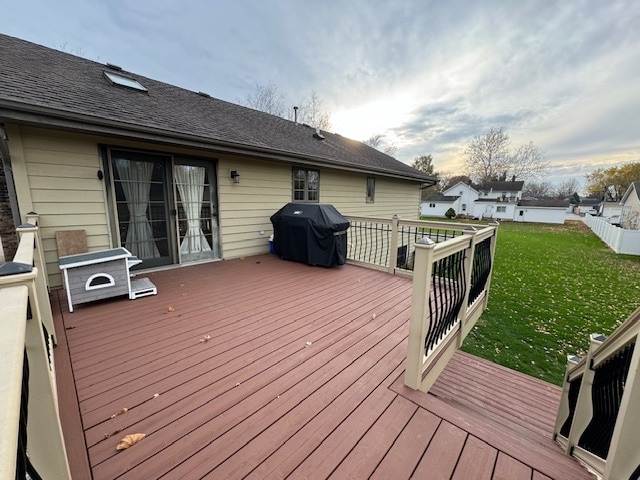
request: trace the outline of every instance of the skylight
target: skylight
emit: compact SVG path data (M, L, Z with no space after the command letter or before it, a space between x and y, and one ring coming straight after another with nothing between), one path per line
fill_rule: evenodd
M121 75L105 71L104 74L112 83L129 88L141 91L148 91L145 87L135 80Z

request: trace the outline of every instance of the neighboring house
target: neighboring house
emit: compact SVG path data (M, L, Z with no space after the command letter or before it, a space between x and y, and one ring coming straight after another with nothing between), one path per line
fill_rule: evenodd
M499 182L487 182L481 185L470 185L460 182L444 191L442 195L434 195L423 199L420 210L422 215L443 216L448 208L453 208L457 215L462 214L481 219L488 218L499 220L506 219L513 220L517 203L522 196L524 181Z
M640 182L636 181L631 184L622 198L621 203L622 208L620 222L620 226L625 229L634 230L640 230Z
M574 213L584 215L588 211L592 209L599 211L602 201L602 200L594 198L582 198Z
M460 197L456 196L438 195L431 195L422 199L420 207L420 216L427 216L444 217L449 208L456 210L455 207Z
M542 199L538 200L520 200L517 205L514 220L520 222L546 223L559 224L564 224L567 210L569 204L569 200L547 199Z
M616 216L620 216L622 212L622 207L620 202L607 201L602 204L601 217L608 218Z
M57 230L85 229L90 251L124 246L143 260L142 267L173 265L209 259L230 259L269 251L270 216L289 201L330 203L346 215L416 218L421 186L435 184L435 179L357 141L300 124L131 73L113 65L99 63L0 34L0 152L6 152L7 181L15 185L14 216L23 217L29 211L38 212L51 286L61 285L55 236Z

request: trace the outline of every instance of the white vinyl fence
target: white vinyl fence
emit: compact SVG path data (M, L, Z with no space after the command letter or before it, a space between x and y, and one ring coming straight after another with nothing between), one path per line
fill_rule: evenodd
M616 253L621 254L640 255L640 230L626 230L612 225L601 218L586 214L584 220L587 226Z

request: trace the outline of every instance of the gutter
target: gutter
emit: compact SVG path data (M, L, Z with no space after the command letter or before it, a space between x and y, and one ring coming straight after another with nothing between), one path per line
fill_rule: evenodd
M194 148L209 151L213 149L218 152L249 156L256 155L267 159L301 165L324 166L353 172L383 175L389 177L429 184L428 179L407 174L403 174L389 170L359 167L352 164L299 153L272 149L265 147L252 146L169 131L152 127L130 124L83 114L64 112L50 108L33 106L5 100L0 106L0 119L33 126L45 126L77 132L89 133L117 137L122 137L133 140L141 140L168 145ZM431 181L434 185L437 181L434 177Z

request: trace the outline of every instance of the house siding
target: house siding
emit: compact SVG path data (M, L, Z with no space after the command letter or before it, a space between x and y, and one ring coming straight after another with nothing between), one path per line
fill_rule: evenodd
M61 286L62 278L59 271L55 232L59 230L86 229L89 251L116 247L117 237L110 229L110 207L107 202L107 187L104 180L98 180L97 171L103 169L99 145L109 145L120 148L130 148L217 160L218 192L218 213L222 258L227 259L264 253L269 250L269 235L273 232L269 217L292 199L292 164L168 146L24 126L8 125L9 146L20 212L36 211L39 215L50 286ZM389 218L396 213L406 219L417 219L420 192L419 183L376 176L375 203L366 204L366 178L371 175L320 168L320 203L333 203L344 215L365 215ZM241 182L234 184L230 178L230 170L238 170Z
M635 189L634 189L627 198L623 206L622 227L626 229L640 230L640 199Z

